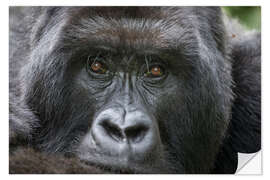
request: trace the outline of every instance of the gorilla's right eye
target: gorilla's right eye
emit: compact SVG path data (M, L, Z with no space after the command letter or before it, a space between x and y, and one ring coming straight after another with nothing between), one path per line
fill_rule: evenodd
M91 72L98 74L106 74L108 72L108 68L107 67L102 61L103 61L102 57L97 57L95 58L88 58L87 65L87 69Z

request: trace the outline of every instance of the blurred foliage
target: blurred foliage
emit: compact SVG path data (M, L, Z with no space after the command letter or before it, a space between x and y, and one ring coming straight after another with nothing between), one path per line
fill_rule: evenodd
M260 30L261 28L261 8L257 6L236 6L232 7L223 7L224 11L231 17L236 18L238 19L240 23L247 27L249 29L256 29Z

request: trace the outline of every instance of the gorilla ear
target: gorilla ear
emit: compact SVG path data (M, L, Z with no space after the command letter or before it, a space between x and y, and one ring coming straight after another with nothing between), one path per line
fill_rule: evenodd
M243 38L244 40L237 41L233 43L232 54L232 59L233 63L232 68L232 74L235 85L233 91L235 95L235 99L232 108L232 117L231 122L228 133L229 133L231 144L236 152L247 153L253 153L261 149L261 144L261 36L259 32L254 35L248 35L247 38Z
M261 147L261 40L260 33L248 36L240 40L234 40L233 43L231 58L232 56L232 73L234 84L233 90L235 97L232 108L232 118L226 135L219 153L216 158L215 167L212 172L215 173L235 173L238 162L238 152L243 153L253 153L259 151Z

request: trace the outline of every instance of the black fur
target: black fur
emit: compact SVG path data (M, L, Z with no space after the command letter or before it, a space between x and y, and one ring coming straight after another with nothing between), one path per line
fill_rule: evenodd
M234 173L237 166L237 152L248 153L257 152L261 146L261 123L260 44L260 32L245 32L238 24L223 17L220 8L214 7L34 7L10 7L10 39L9 43L10 53L9 67L10 117L10 173ZM104 153L104 159L90 160L92 150L86 152L83 138L93 131L93 123L100 112L109 107L116 107L115 101L124 101L127 96L140 108L146 110L158 133L154 151L143 155L143 163L120 166L112 160L107 160L106 149L97 153ZM129 73L140 65L140 55L155 57L164 61L166 77L157 84L151 79L144 83L142 79L135 81L144 85L132 86L132 82L105 85L89 77L85 70L85 63L91 54L96 54L96 44L113 54L113 63L122 68ZM121 94L125 83L130 85L129 93Z

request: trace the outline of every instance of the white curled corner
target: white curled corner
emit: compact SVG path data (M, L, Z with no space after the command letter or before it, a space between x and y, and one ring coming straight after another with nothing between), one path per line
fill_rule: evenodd
M252 174L256 175L262 174L261 165L261 151L260 151L256 153L249 153L251 154L243 153L238 153L238 164L236 172L236 174L242 174L240 175L248 174Z

